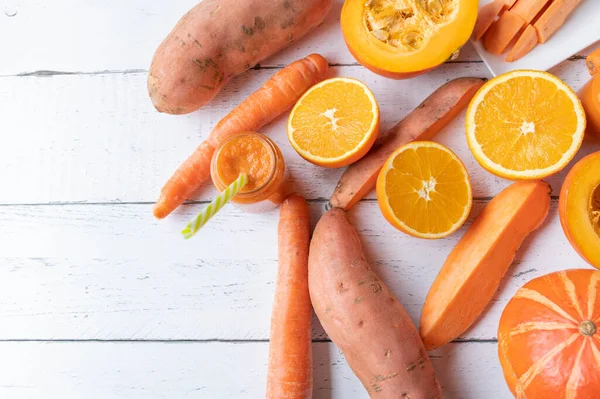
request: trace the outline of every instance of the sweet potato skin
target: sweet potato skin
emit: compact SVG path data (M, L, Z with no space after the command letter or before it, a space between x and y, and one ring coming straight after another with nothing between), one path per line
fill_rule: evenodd
M550 205L550 186L542 181L522 181L513 184L504 190L487 205L449 255L435 280L426 298L420 321L420 333L427 350L433 350L457 338L473 324L492 299L500 284L502 278L512 263L518 249L529 234L540 226L548 214Z
M212 99L229 80L303 36L322 22L331 8L332 0L276 0L272 1L256 0L204 0L185 14L155 52L148 76L148 92L157 111L173 114L185 114L196 110Z
M455 118L468 104L479 88L485 83L486 79L465 77L450 81L439 88L405 118L388 131L384 136L379 139L367 155L347 168L341 177L329 201L331 207L349 210L375 187L378 174L386 160L398 147L415 140L429 140Z
M332 209L323 216L316 226L311 243L309 255L309 291L315 312L328 335L343 352L349 365L367 390L371 398L396 399L406 398L417 399L441 399L441 389L432 366L414 325L401 304L370 267L364 255L358 234L341 209Z

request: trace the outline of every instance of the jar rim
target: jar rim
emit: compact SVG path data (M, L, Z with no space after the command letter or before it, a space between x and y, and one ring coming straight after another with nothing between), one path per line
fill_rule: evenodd
M213 158L213 162L218 165L218 160L221 153L224 148L233 141L237 140L243 137L250 136L259 139L268 151L270 157L272 161L270 171L267 179L265 179L264 183L250 191L240 192L235 196L242 198L251 197L259 194L269 187L276 174L277 168L277 156L274 142L263 134L255 132L248 131L235 134L223 142L217 149ZM223 187L227 187L228 184L224 183L221 178L221 175L217 172L216 174L219 180L219 182Z

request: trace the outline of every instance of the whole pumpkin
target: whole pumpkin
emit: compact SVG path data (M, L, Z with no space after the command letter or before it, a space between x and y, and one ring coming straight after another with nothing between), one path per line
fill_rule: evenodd
M499 357L508 386L517 399L600 399L600 271L580 269L557 272L537 278L524 285L508 303L501 317L498 334L499 346Z

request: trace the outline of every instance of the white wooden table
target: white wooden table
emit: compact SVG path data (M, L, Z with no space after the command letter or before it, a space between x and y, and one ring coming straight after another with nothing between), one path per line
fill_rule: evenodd
M458 59L426 75L408 81L392 81L372 74L356 63L346 49L339 30L340 0L323 26L302 41L231 82L215 100L198 112L180 117L160 114L153 109L146 92L146 71L155 47L195 0L51 0L1 0L0 5L0 271L0 398L264 398L269 325L276 269L276 212L251 216L229 207L193 240L184 242L178 234L184 223L216 193L208 187L193 201L162 222L152 218L151 206L165 180L226 112L286 63L316 51L329 58L334 74L361 79L373 89L382 109L383 129L396 123L442 83L459 76L490 76L469 45ZM457 341L431 354L447 399L509 398L496 355L496 327L502 309L517 288L533 277L564 268L587 267L567 243L558 222L557 197L564 172L549 179L554 189L551 213L543 227L525 243L485 316ZM372 193L350 213L373 263L416 322L429 287L449 251L464 232L464 228L449 238L436 241L413 239L397 231L384 222ZM366 393L316 320L314 328L315 398L367 398ZM281 146L297 190L309 200L315 224L342 170L319 169L303 161L287 144L284 117L263 130ZM483 171L467 149L461 116L435 138L458 153L471 174L476 199L471 219L508 183ZM564 62L552 71L577 89L588 79L582 54ZM595 148L586 143L579 157Z

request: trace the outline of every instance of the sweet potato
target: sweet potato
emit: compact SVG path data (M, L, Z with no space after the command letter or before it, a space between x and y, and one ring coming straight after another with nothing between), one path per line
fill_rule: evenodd
M420 321L420 333L427 350L433 350L457 338L469 328L481 314L499 287L502 278L513 261L517 250L528 235L540 226L548 214L550 203L550 186L542 181L524 181L514 183L499 194L489 203L448 256L433 284L426 298Z
M586 59L586 64L589 72L591 76L593 76L598 73L600 72L600 48L598 48L590 54L588 56Z
M500 18L491 25L483 37L483 41L482 42L485 49L492 54L502 54L513 40L526 25L526 20L519 15L507 9Z
M579 4L580 4L581 0L554 0L549 7L548 7L534 24L536 30L538 35L538 39L540 43L544 43L564 24L566 19Z
M155 52L148 76L148 90L153 103L158 111L173 114L185 114L196 110L212 99L229 80L303 36L323 21L332 4L332 0L279 0L275 1L253 0L204 0L185 14Z
M473 37L476 41L480 40L487 30L492 24L501 14L507 7L503 0L494 0L494 1L481 7L473 33Z
M341 209L333 209L326 213L317 224L310 246L309 259L309 291L314 310L327 334L343 352L349 365L367 390L371 398L392 399L432 399L441 398L441 389L423 344L413 323L400 303L370 267L364 255L358 234Z
M535 29L532 25L527 25L527 26L507 56L506 59L507 62L513 62L518 60L528 54L531 50L537 46L538 42L538 37L537 33Z
M330 200L330 206L347 210L357 203L375 187L377 176L386 160L398 147L414 140L429 140L457 116L468 104L476 92L484 83L486 79L478 78L459 78L445 84L435 91L403 120L390 129L373 147L367 155L357 162L349 166L341 177Z
M518 0L515 4L510 10L512 12L522 17L527 23L531 23L538 14L551 0Z

